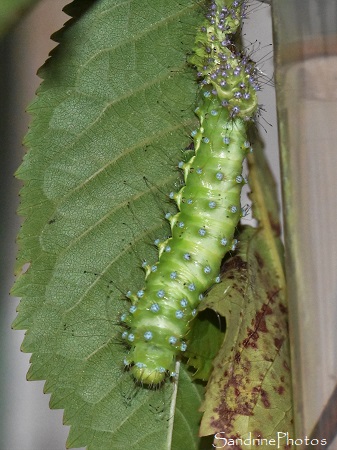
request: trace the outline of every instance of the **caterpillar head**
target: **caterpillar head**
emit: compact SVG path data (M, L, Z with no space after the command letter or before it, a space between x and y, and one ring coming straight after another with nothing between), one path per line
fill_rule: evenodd
M175 352L155 345L145 344L139 343L131 352L131 357L134 362L131 371L134 378L144 384L151 385L159 384L167 377L168 371L167 367L173 370L175 362ZM141 361L147 361L145 363Z
M173 377L177 351L184 350L185 343L182 343L180 339L172 335L168 329L162 328L164 323L166 324L167 318L156 316L161 307L156 303L152 303L150 309L146 308L145 318L145 322L144 326L137 324L137 317L139 312L136 306L131 306L130 311L131 314L124 314L121 318L122 322L130 328L122 333L122 337L127 343L132 345L128 357L124 362L125 366L131 367L131 372L134 378L142 384L151 385L158 385L169 375ZM151 323L151 315L155 315L155 323Z

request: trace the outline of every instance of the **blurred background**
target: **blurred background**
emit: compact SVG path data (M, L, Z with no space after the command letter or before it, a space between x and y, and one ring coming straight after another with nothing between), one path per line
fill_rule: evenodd
M1 247L0 270L1 283L0 324L1 341L0 368L1 379L0 388L0 450L64 450L69 428L62 425L62 411L50 410L48 405L49 395L43 395L43 382L27 382L25 377L29 366L29 355L20 352L20 347L23 337L23 332L10 330L19 299L9 297L8 293L14 281L13 273L16 251L15 238L20 226L20 220L16 213L20 183L12 176L19 165L25 150L21 145L30 120L24 109L32 100L40 81L36 74L37 70L44 62L55 43L49 39L50 35L62 27L67 17L62 11L63 6L70 2L63 0L41 0L7 35L0 43L0 99L1 119L0 123L1 157L0 199L1 205L0 243ZM253 60L260 60L259 67L266 75L266 80L273 76L271 15L269 5L252 2L252 11L245 25L245 39L253 52ZM260 102L265 110L260 120L261 135L266 144L266 153L279 187L279 173L275 95L272 83L267 83L261 93Z
M296 436L303 439L307 435L317 439L327 439L330 450L337 450L337 355L336 351L337 333L337 242L336 235L337 213L336 203L337 181L336 175L337 159L336 145L337 139L337 0L273 0L274 46L276 70L276 83L283 190L283 205L289 314L291 336L292 366L296 426Z

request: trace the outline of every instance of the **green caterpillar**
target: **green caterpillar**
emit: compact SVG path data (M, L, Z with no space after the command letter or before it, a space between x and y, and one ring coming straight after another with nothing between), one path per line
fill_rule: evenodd
M246 134L247 122L254 120L257 109L256 91L260 89L255 66L245 55L237 51L232 39L241 24L246 8L246 1L212 0L206 20L196 36L196 47L191 62L196 67L201 85L196 113L200 122L200 128L192 132L195 154L187 163L178 165L184 172L185 186L177 193L171 193L169 197L176 201L179 211L175 216L167 217L171 224L172 237L161 243L157 243L159 250L159 260L154 266L144 265L146 285L135 294L127 294L132 303L128 314L123 314L121 319L128 329L121 334L131 348L124 364L130 368L135 379L146 384L159 384L169 376L174 377L176 356L187 349L185 337L203 294L211 285L220 281L219 271L222 259L227 252L235 249L234 231L241 217L240 192L245 181L242 176L242 163L250 147Z

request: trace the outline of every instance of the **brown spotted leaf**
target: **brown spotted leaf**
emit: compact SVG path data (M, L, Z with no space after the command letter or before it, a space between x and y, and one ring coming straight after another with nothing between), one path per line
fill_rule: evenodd
M212 289L203 308L211 308L226 319L226 335L220 351L214 361L214 368L207 387L207 392L203 407L204 413L200 432L202 436L213 434L218 437L213 444L221 448L242 449L249 450L257 447L248 438L275 439L277 444L278 433L287 433L293 437L292 422L292 404L289 349L285 290L278 222L275 213L273 187L267 186L262 187L262 176L266 168L261 154L258 168L250 158L250 183L253 193L255 215L259 220L259 227L255 229L247 227L240 235L240 251L226 262L222 283ZM279 448L285 449L290 448L285 437L279 441ZM224 446L224 439L242 439L236 442L226 441L233 446ZM266 446L259 444L259 448L269 448L265 441Z

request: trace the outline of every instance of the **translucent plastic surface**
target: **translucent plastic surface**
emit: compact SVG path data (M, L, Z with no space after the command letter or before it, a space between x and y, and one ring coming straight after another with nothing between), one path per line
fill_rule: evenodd
M294 387L296 420L296 434L300 438L306 435L328 441L329 449L336 449L337 417L337 251L337 209L336 205L337 183L337 2L333 0L272 0L275 44L276 82L282 169L287 274L289 290L290 326L292 342Z

